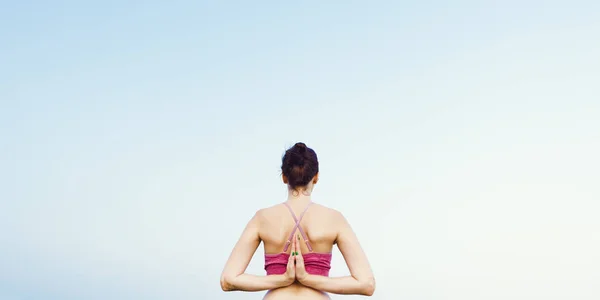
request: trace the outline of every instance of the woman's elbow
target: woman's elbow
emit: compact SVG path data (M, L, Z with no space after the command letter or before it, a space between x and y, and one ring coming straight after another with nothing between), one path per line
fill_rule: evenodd
M222 275L220 279L220 285L222 290L226 292L235 290L234 289L234 287L231 283L231 277L226 275Z
M370 278L363 283L362 291L362 295L367 296L372 296L374 293L376 287L374 278Z

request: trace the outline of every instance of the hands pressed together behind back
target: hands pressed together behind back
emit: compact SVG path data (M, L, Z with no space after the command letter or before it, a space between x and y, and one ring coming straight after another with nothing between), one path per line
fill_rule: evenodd
M300 235L297 235L297 238L292 240L292 245L290 254L287 265L285 276L289 285L297 281L301 283L309 275L306 271L304 261L299 244L300 239Z

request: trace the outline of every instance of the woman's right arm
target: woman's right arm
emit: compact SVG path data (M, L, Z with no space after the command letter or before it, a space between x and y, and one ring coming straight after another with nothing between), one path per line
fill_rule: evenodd
M300 282L304 285L326 292L337 294L356 294L368 296L374 295L375 287L375 280L367 258L353 230L341 213L339 213L340 230L337 239L337 245L347 264L351 275L349 276L332 278L323 276L307 274Z
M250 261L261 241L259 236L260 216L260 210L250 221L247 225L235 246L225 266L220 279L220 284L223 291L246 291L253 292L273 289L283 287L291 284L294 280L294 276L287 273L280 275L259 276L257 275L246 274L245 271Z
M240 291L255 292L279 288L290 285L293 281L288 279L285 275L276 275L262 276L247 274L240 274L240 275L229 277L225 277L221 279L221 286L223 291Z

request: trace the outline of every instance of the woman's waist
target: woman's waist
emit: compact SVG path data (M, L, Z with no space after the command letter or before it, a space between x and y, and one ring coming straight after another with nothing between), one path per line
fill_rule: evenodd
M305 286L298 282L294 282L294 283L288 286L268 291L263 300L292 300L296 299L325 300L331 299L327 293Z

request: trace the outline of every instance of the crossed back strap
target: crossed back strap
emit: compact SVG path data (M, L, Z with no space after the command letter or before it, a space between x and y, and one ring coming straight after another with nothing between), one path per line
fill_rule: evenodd
M304 240L309 251L311 252L313 251L308 239L308 237L300 225L300 221L301 221L305 213L312 204L312 202L309 203L301 214L299 218L297 218L292 209L288 204L284 202L283 204L287 207L291 214L295 222L295 224L285 244L283 252L287 252L287 250L291 244L292 239L294 234L297 228L299 230Z

